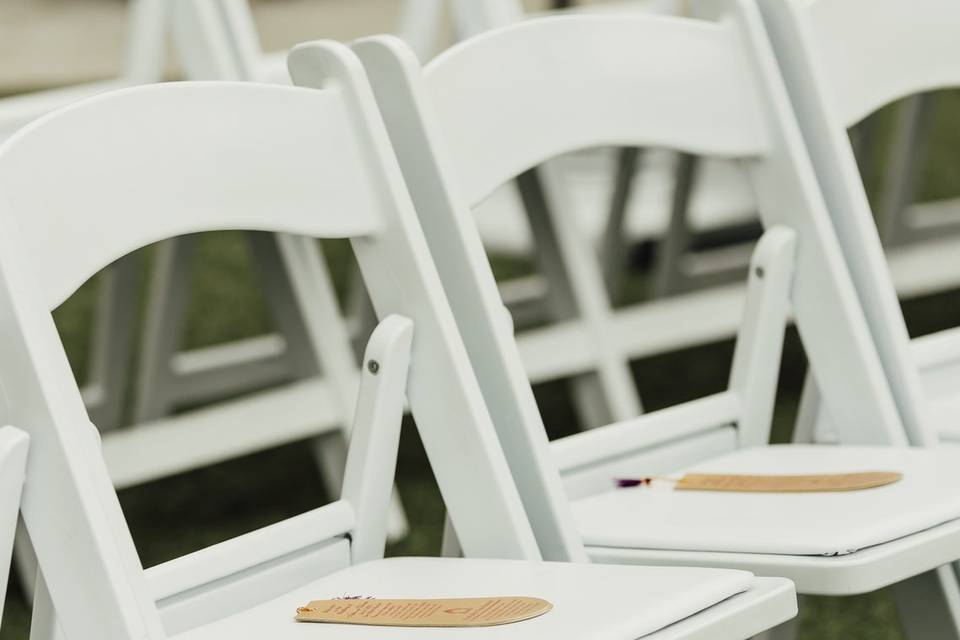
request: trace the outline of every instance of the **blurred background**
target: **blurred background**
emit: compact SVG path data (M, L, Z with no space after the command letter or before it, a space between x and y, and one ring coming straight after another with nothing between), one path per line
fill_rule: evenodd
M144 563L147 567L328 502L309 443L295 442L255 454L121 490L119 496ZM122 0L0 0L0 98L109 78L121 74L127 37L127 4ZM216 233L197 238L181 348L199 348L262 334L275 328L247 242L242 234ZM322 38L349 39L367 34L396 31L402 10L400 0L252 0L251 9L264 50L281 50L303 40ZM733 340L722 340L636 360L631 368L647 411L725 389L733 348ZM921 112L913 199L921 201L960 197L960 95L942 92L928 101ZM411 527L409 534L389 547L390 555L438 554L444 511L414 427L410 420L404 427L397 484ZM892 639L901 637L891 597L882 592L855 598L812 599L802 610L801 638ZM872 193L881 193L892 148L908 105L890 105L851 133L869 139L861 148L861 170ZM56 311L56 319L78 378L83 381L90 367L92 325L97 303L96 281L92 281ZM953 284L936 291L914 290L903 303L912 335L919 335L960 324L960 303ZM789 329L773 431L776 442L790 440L806 369L802 346L794 330ZM624 273L618 284L617 304L629 304L659 295L653 270L662 247L656 237L631 245L623 259ZM583 425L573 404L570 381L560 380L537 385L536 393L552 438L574 432ZM29 609L16 579L8 595L0 639L17 640L28 637ZM490 248L497 276L504 279L534 274L538 267L508 242ZM352 264L346 247L331 242L323 247L341 302L347 307ZM752 239L757 225L743 224L729 234L707 237L702 246L710 248ZM447 8L439 21L434 47L437 51L453 41L455 30ZM137 281L146 284L156 257L149 250L132 264ZM169 41L164 75L172 80L184 75L176 49ZM137 328L142 324L143 293L131 301ZM524 2L529 11L551 8L547 0ZM130 381L126 381L123 412L131 412Z

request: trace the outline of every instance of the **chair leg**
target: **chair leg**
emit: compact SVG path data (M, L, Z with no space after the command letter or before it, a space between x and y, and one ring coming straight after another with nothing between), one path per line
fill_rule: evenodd
M945 565L894 585L893 592L905 637L917 640L960 640L960 592L953 566Z
M637 170L642 159L643 150L634 146L618 150L617 159L617 173L605 229L600 250L603 272L611 300L615 303L620 302L630 243L626 227L626 218L633 189L636 182Z
M917 239L913 226L907 218L907 208L914 199L924 143L931 110L931 100L929 96L918 95L910 98L900 107L889 159L887 163L884 185L877 211L878 229L885 246L903 245Z
M33 593L34 593L32 615L29 640L61 640L65 637L57 620L55 610L50 595L41 573L37 572Z
M684 153L679 154L676 172L676 185L673 194L669 225L657 248L653 279L655 297L659 298L680 292L683 288L684 273L682 266L683 256L688 252L692 239L692 232L688 223L689 206L699 167L699 159L692 155Z
M141 422L170 414L170 400L173 374L170 368L170 360L179 348L189 294L187 283L190 266L192 261L195 239L190 237L166 240L157 247L153 271L148 289L147 314L145 321L134 413L134 422Z

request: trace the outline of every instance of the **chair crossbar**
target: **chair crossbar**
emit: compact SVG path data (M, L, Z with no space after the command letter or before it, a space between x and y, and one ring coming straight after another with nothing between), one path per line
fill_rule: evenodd
M741 412L741 404L737 395L729 390L686 403L606 426L566 437L553 443L552 450L555 461L562 472L574 472L581 468L613 460L630 455L635 450L651 448L707 432L714 429L735 424Z
M345 501L340 500L326 505L148 569L147 573L151 591L155 599L160 600L220 581L232 575L332 539L349 535L354 525L355 517L353 507Z
M173 373L170 380L170 394L175 400L177 406L217 400L244 392L264 389L294 377L286 351L286 340L278 334L267 334L219 345L177 353L170 358L170 368Z
M605 329L613 349L626 358L635 359L663 353L671 350L728 338L735 334L740 323L746 288L741 284L713 288L709 290L642 303L615 311L606 318ZM534 383L594 370L598 358L593 336L583 321L574 320L525 331L517 335L518 344L528 375Z
M115 486L121 488L180 472L339 428L348 417L341 415L335 392L328 380L312 379L293 383L205 408L140 424L131 429L114 431L103 438L103 451Z

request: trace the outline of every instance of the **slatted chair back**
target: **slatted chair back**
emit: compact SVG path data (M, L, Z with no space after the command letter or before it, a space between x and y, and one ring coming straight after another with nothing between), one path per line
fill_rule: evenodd
M665 146L688 152L742 159L767 229L785 225L796 238L795 276L771 276L773 293L755 296L742 323L729 392L668 419L656 413L634 420L630 433L644 434L633 441L640 448L670 441L677 432L665 428L655 435L653 426L685 424L685 435L725 432L712 448L757 445L767 442L784 322L772 302L768 315L751 313L779 295L788 296L812 366L827 380L831 410L844 417L850 441L890 441L902 436L902 427L843 261L756 10L746 1L732 0L713 7L717 20L646 16L570 16L532 20L488 32L457 45L422 68L402 42L388 37L360 40L354 47L367 69L412 196L507 455L546 556L564 557L576 533L569 528L564 497L554 482L545 433L494 281L471 219L470 208L505 182L557 155L599 145ZM598 333L572 330L550 347L557 358L582 356L625 329L612 321ZM764 262L787 251L790 241L770 240L775 250L759 252L752 278L764 278ZM609 441L607 460L630 457L619 435ZM850 402L851 397L870 398L870 402Z

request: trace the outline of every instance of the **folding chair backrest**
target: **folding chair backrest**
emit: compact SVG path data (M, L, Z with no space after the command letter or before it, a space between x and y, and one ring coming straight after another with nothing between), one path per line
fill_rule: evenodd
M936 442L936 436L927 419L919 376L909 349L909 337L847 132L848 128L886 104L918 92L960 86L960 5L950 0L883 0L875 3L868 0L764 0L759 3L783 75L847 263L911 441L919 444Z
M0 422L22 425L32 439L23 517L40 561L41 571L68 638L163 638L160 621L102 457L96 431L89 422L49 312L89 276L118 257L145 245L175 235L231 228L350 238L379 317L395 314L411 319L415 335L407 394L444 497L467 553L480 556L538 558L539 554L436 274L359 63L340 45L319 44L300 47L291 57L304 74L324 74L323 90L240 83L182 83L133 88L84 101L32 123L0 147L0 334L4 359L0 377ZM333 513L340 525L318 526L311 516L301 523L319 540L344 531L344 508ZM230 572L215 557L210 560L219 572ZM261 539L259 549L273 548Z
M766 226L785 224L797 233L797 270L791 293L798 325L813 365L829 381L830 403L851 431L850 440L881 441L902 437L902 429L848 276L843 275L843 262L783 90L756 11L744 1L724 2L725 14L716 22L652 16L572 16L533 20L491 31L455 46L421 70L413 55L396 40L385 37L360 41L354 47L366 67L464 339L545 555L563 557L568 541L563 497L550 472L546 438L486 259L472 224L469 209L506 180L559 154L597 145L667 146L694 153L743 158ZM872 401L851 403L849 397L868 398ZM742 406L731 417L743 417Z

